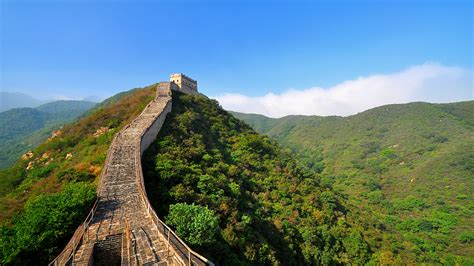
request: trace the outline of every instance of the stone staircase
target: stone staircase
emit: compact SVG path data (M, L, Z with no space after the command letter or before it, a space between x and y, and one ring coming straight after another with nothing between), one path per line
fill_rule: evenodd
M97 202L86 220L76 231L73 237L63 251L50 265L186 265L204 265L212 263L193 251L160 220L150 205L145 191L141 166L141 155L156 137L163 123L166 116L171 110L171 88L170 83L164 82L157 86L157 97L144 110L140 115L116 135L109 149L103 172L100 178Z

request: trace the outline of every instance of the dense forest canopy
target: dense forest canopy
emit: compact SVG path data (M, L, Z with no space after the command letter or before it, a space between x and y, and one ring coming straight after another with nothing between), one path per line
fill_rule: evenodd
M351 209L360 219L359 223L365 226L371 249L386 257L400 256L404 262L444 263L449 264L459 263L474 264L474 252L474 155L473 151L474 101L448 104L415 103L381 106L356 115L343 117L292 116L274 119L258 115L234 113L235 116L245 121L259 132L267 134L295 152L305 164L321 174L321 184L330 184L337 192L347 195Z
M343 198L332 190L330 186L322 186L316 173L300 164L274 141L255 132L251 128L222 109L217 102L204 97L173 93L173 112L169 114L157 139L144 154L143 163L147 192L160 216L164 217L190 243L200 252L218 264L227 265L258 264L275 264L292 265L353 263L358 264L377 261L363 235L363 228L354 224ZM188 232L194 230L188 223L213 231L212 220L217 217L219 226L216 233L208 233L213 238L197 241ZM197 204L205 209L197 210L192 204ZM177 214L191 218L176 219Z

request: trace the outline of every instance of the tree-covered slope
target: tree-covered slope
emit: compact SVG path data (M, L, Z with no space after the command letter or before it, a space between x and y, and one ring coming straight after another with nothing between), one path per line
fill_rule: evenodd
M474 200L474 160L473 149L474 101L444 104L413 103L378 107L359 114L347 117L322 117L300 116L276 119L237 113L233 114L256 128L260 133L265 133L298 152L304 162L320 173L324 184L328 183L338 191L347 195L353 209L360 212L361 223L366 224L371 245L379 255L390 261L398 256L405 262L449 263L465 261L473 262L474 246Z
M19 157L23 153L30 149L34 148L47 139L51 135L51 131L60 128L61 125L71 121L93 107L95 103L83 101L55 101L38 106L35 108L20 108L12 109L0 113L0 169L12 165Z
M313 171L304 167L274 141L255 132L249 127L219 107L218 103L203 96L195 96L173 93L173 111L169 114L157 139L144 154L143 163L147 192L156 210L189 243L201 253L220 265L271 264L294 265L311 265L348 263L363 264L372 259L370 249L363 235L363 228L353 224L353 216L347 210L343 199L328 186L321 186L319 178Z
M108 149L115 133L137 116L154 97L156 84L142 89L137 89L117 95L90 110L78 120L61 128L56 136L47 140L17 161L15 165L0 171L0 265L45 265L57 255L66 244L79 224L84 220L95 199L95 188L105 160ZM62 112L62 107L44 106L46 112Z
M47 114L32 108L20 108L16 109L13 109L0 113L0 142L4 142L12 139L18 136L22 136L26 134L30 133L43 127L48 119Z

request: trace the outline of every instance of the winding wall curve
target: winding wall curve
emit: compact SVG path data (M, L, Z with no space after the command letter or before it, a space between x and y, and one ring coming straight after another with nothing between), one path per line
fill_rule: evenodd
M157 93L155 99L148 104L139 116L121 130L114 138L108 152L107 157L98 188L98 198L87 218L77 229L70 241L61 253L50 265L81 265L102 264L141 265L145 264L156 265L204 265L212 263L192 250L165 224L161 221L149 203L145 188L141 164L141 157L143 153L156 138L168 114L172 108L172 83L162 82L157 85Z

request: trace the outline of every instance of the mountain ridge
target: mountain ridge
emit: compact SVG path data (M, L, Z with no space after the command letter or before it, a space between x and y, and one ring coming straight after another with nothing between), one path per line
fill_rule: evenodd
M461 106L446 105L436 108L427 103L385 107L352 117L288 117L277 123L260 124L262 129L272 132L279 142L261 135L219 107L218 103L203 96L181 95L177 93L173 100L173 110L168 116L156 140L145 153L142 160L147 194L155 209L193 248L217 263L245 265L260 264L383 264L422 263L468 264L472 262L472 243L474 236L470 233L473 216L471 172L474 168L469 150L471 127L470 102ZM95 190L109 146L115 134L141 112L155 95L156 84L118 94L91 109L74 122L63 127L58 135L43 143L13 166L0 171L0 253L3 264L42 262L50 261L66 243L89 210L95 198ZM201 219L190 223L193 212ZM183 214L190 215L185 224L181 218Z
M243 119L261 133L266 134L292 150L300 156L301 160L320 173L323 183L328 183L338 191L347 195L355 210L360 209L361 216L387 229L382 231L368 230L372 238L392 239L371 245L380 248L399 243L407 243L401 248L390 248L385 251L394 254L401 254L404 261L440 263L440 257L460 256L471 260L474 249L472 242L474 235L470 226L474 221L472 198L474 189L472 179L474 168L474 157L471 152L474 141L472 133L474 100L456 103L442 104L433 104L420 102L380 106L349 117L298 117L294 119L283 118L277 119L234 113L236 117ZM443 230L437 223L443 223L447 226ZM437 220L443 215L443 222Z
M19 108L15 108L0 112L0 168L10 165L23 153L30 149L35 147L48 138L53 130L57 129L63 124L73 120L97 104L92 102L71 100L71 101L62 100L45 103L34 108L27 107Z
M0 112L1 112L14 108L30 107L33 108L40 105L45 103L49 101L45 101L39 100L29 95L23 93L15 92L0 92Z
M380 108L388 107L393 106L400 106L418 104L425 104L432 105L440 107L444 109L448 112L449 111L454 112L456 111L449 107L455 105L464 107L467 109L471 107L473 100L468 100L464 101L444 103L434 103L422 101L418 101L403 103L397 103L389 104L378 106L353 114L345 116L335 115L328 115L324 116L320 115L299 115L297 114L287 115L280 117L272 117L257 113L249 113L230 110L226 110L230 113L240 115L245 115L259 117L267 118L271 120L277 120L294 117L316 117L327 118L334 117L345 118L354 116L373 110Z
M1 112L16 108L24 108L26 107L35 108L48 103L62 101L81 101L97 103L102 101L100 97L94 96L89 96L82 99L66 99L62 100L58 99L53 99L41 100L29 95L25 93L17 92L0 92L0 112Z

